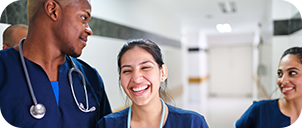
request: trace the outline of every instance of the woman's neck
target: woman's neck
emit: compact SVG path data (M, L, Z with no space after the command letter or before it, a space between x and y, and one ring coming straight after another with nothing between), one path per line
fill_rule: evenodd
M294 100L292 100L280 99L279 102L280 109L282 110L282 109L286 111L287 114L285 115L292 116L294 114L300 114L298 113L302 114L302 98Z
M158 99L151 101L146 105L142 106L139 106L135 104L133 104L132 108L131 127L134 128L157 128L159 127L163 109L162 104L159 98ZM167 118L168 113L168 109L166 105L164 103L165 110L163 127Z
M291 121L291 124L295 122L298 118L301 112L302 106L302 98L298 98L300 99L292 100L281 99L277 102L279 102L280 109L283 114L289 117L290 117Z

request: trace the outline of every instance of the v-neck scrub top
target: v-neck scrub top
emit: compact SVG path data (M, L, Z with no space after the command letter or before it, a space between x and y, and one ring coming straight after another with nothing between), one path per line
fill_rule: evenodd
M280 111L278 103L278 99L274 99L276 100L270 100L254 101L253 103L248 109L242 116L235 124L235 128L281 128L286 127L290 125L290 117L286 116Z
M168 116L164 126L162 127L165 128L208 128L208 125L203 116L195 112L187 110L182 110L184 109L179 108L166 104L169 110ZM127 128L127 124L128 112L129 108L127 108L123 110L115 113L110 114L102 118L98 123L97 128Z
M87 85L88 98L89 102L89 107L95 106L97 111L86 113L82 112L78 107L73 97L68 79L68 72L71 67L71 62L67 56L65 63L59 66L58 77L58 83L51 84L45 71L37 64L25 58L25 62L27 67L33 90L38 103L42 103L46 108L46 115L41 119L36 119L30 115L29 110L33 102L29 90L18 51L11 47L11 48L0 51L0 106L3 117L9 123L14 126L25 128L93 128L100 119L105 115L111 113L111 109L104 88L103 81L95 69L79 59L72 58L76 66L84 75ZM83 103L86 108L86 103L84 90L81 79L78 73L72 73L75 94L79 103Z

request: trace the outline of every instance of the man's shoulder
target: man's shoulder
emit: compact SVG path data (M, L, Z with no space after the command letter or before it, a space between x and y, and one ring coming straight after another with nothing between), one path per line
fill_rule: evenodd
M70 57L74 63L77 68L82 72L85 77L87 77L87 78L90 82L94 81L97 82L101 82L102 84L102 79L100 75L97 70L84 61L78 58L76 58ZM67 63L72 63L68 57L67 58L69 62ZM98 80L100 81L95 81Z
M87 67L92 68L90 65L83 60L79 58L70 57L76 65L84 66Z
M3 58L10 58L19 54L18 53L12 46L11 48L0 50L0 57Z
M7 49L1 50L0 51L0 61L2 64L7 63L17 63L16 60L17 62L20 58L18 52L19 51L17 51L13 48L12 47Z
M82 59L70 57L79 70L86 72L86 71L93 72L97 73L98 75L98 73L95 68L90 65L83 60Z

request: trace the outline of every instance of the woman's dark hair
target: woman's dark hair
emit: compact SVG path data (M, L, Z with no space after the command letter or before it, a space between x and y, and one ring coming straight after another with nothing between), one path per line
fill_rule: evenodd
M281 57L280 60L285 56L289 54L296 55L297 55L297 57L300 61L301 65L302 63L302 47L293 47L291 48L290 48L285 51L284 52Z
M163 64L164 64L162 56L161 50L156 43L152 42L151 40L145 39L133 39L131 40L130 40L122 46L119 53L117 57L118 65L118 69L119 75L121 72L121 59L124 54L129 50L134 48L135 47L139 47L145 50L151 54L158 65L161 69ZM159 89L159 94L162 99L167 102L171 100L171 98L167 93L166 91L167 87L167 78L164 83L163 85L162 83ZM120 80L120 77L119 78Z

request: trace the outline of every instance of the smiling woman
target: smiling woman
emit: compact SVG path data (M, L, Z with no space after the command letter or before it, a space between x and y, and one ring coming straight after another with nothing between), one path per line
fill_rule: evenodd
M286 50L281 57L277 73L278 74L277 83L280 90L284 97L280 99L270 100L265 100L257 102L254 102L252 106L248 109L236 123L235 126L237 128L253 128L272 127L276 128L285 127L290 125L294 123L298 118L301 112L302 106L302 47L293 47Z
M132 104L130 107L118 112L109 115L101 119L98 123L98 127L103 128L119 128L123 127L142 128L150 127L179 128L209 128L203 116L195 112L181 109L164 103L165 102L161 98L166 99L162 94L165 94L163 88L164 84L160 84L165 82L167 78L167 67L163 62L161 50L155 43L149 40L141 39L131 40L124 44L118 55L118 67L121 85L124 91L131 100Z

